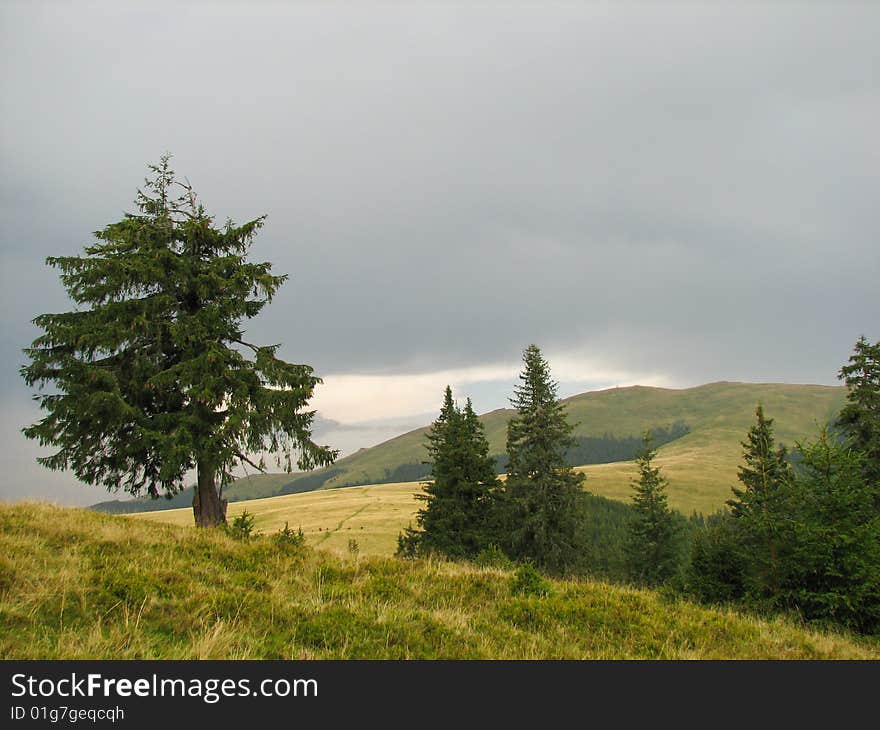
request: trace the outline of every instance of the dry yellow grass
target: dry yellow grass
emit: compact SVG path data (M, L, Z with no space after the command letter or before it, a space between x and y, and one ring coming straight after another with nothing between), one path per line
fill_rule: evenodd
M255 516L255 531L266 534L276 532L287 523L291 529L301 528L310 545L343 554L348 552L349 540L356 539L361 555L390 555L395 551L399 532L412 521L421 503L415 497L422 489L418 482L362 486L320 491L232 503L228 507L228 517L230 521L246 510ZM179 509L141 513L127 516L128 519L142 519L182 526L193 526L193 518L191 509Z
M287 522L292 529L301 528L312 546L330 549L340 554L347 552L350 538L356 540L363 555L392 555L396 548L398 535L404 527L414 522L416 512L423 504L416 496L423 491L419 481L331 489L230 503L228 513L230 521L246 510L255 517L256 531L264 533L277 532ZM714 454L708 449L673 443L659 452L657 461L670 480L669 493L670 505L687 515L694 511L708 513L718 508L717 488L701 478L704 473L719 470L735 473L738 456L737 452ZM578 467L587 474L586 488L596 495L629 502L632 491L631 482L637 472L633 461ZM132 514L129 518L149 520L190 527L193 521L191 509L177 509Z
M133 519L32 504L0 507L0 659L408 659L588 659L623 658L878 659L877 641L806 628L784 618L765 620L734 611L705 608L682 600L667 600L657 593L589 580L548 580L547 595L522 595L508 570L432 560L416 561L345 555L281 545L269 538L240 543L218 530L197 530Z

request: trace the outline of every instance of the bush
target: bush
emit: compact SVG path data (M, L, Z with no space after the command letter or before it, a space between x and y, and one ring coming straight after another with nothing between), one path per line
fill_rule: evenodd
M718 513L707 518L705 526L696 526L693 537L691 560L685 579L685 592L703 603L725 603L742 599L745 595L746 563L740 543L737 521L727 513Z
M509 569L515 565L512 560L501 550L499 546L493 543L488 546L479 552L474 561L478 565L482 567L493 567Z
M275 544L282 548L299 549L305 546L305 537L300 526L296 532L289 528L288 522L285 522L284 528L280 529L273 537Z
M396 556L406 559L414 559L421 553L421 544L422 532L413 528L411 524L398 534Z
M532 564L526 563L519 567L511 581L511 592L515 595L520 595L546 597L551 593L551 585L535 568Z
M245 509L241 514L234 519L229 529L229 533L234 539L246 541L250 540L253 535L255 523L255 517Z

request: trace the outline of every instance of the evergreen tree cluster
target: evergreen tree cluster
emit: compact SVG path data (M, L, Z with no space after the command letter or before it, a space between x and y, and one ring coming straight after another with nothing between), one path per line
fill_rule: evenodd
M595 497L583 489L583 477L569 466L565 456L572 443L572 426L567 420L546 361L534 345L525 350L523 371L511 401L517 412L508 425L507 448L510 458L505 479L495 479L484 433L469 403L459 411L447 387L442 410L427 439L433 479L425 484L425 508L418 513L416 529L409 528L400 538L400 553L411 556L428 553L473 559L500 549L509 560L530 564L549 574L582 573L649 586L663 586L706 602L733 602L761 610L783 610L867 632L880 630L880 483L877 479L880 376L880 347L860 339L850 363L839 373L849 387L848 400L832 430L825 427L815 439L798 444L793 453L775 442L772 420L758 404L755 421L743 440L743 462L726 509L713 515L686 518L668 507L668 483L655 461L657 453L650 431L645 433L637 458L631 505Z
M823 620L867 632L880 630L880 452L877 447L880 427L880 343L872 345L862 338L840 376L848 387L847 401L835 425L836 429L823 428L815 439L798 444L794 468L784 448L775 446L771 421L758 406L755 423L743 444L744 463L739 472L740 487L734 489L729 512L717 515L695 533L688 579L689 592L706 601L740 601L752 607L791 610L809 619Z
M407 556L429 553L438 553L454 558L473 558L487 546L491 504L498 483L484 430L468 399L463 410L454 403L451 387L447 386L440 414L429 431L427 445L433 478L424 484L424 494L418 496L428 503L416 516L417 528L407 528L398 539L398 553Z
M469 401L462 411L455 406L450 387L446 388L443 406L427 437L432 479L425 484L425 508L417 513L417 528L409 528L399 537L399 554L408 555L435 552L452 557L473 557L487 548L501 549L510 559L527 562L552 573L570 572L578 564L583 474L574 471L565 458L566 450L573 444L572 427L566 419L564 406L557 397L557 384L551 379L549 366L536 345L528 346L523 355L524 367L511 401L518 413L508 423L507 448L509 464L505 480L497 479L483 428Z

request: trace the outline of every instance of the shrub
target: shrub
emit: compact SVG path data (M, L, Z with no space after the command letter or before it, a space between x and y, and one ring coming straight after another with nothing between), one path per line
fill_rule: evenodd
M228 532L234 539L247 541L252 537L255 524L255 517L245 509L242 513L233 520Z
M300 526L296 532L290 528L286 520L284 527L277 532L273 537L275 544L282 548L299 549L305 546L305 536Z
M551 593L551 586L547 580L538 572L532 564L526 563L519 567L511 580L511 592L515 595L527 595L545 597Z
M512 568L514 564L506 554L501 550L499 546L493 543L481 550L475 559L475 563L482 567Z
M742 599L745 594L746 563L740 544L741 540L736 520L726 513L718 513L708 518L705 525L696 528L693 537L691 560L685 579L685 592L703 603L725 603Z

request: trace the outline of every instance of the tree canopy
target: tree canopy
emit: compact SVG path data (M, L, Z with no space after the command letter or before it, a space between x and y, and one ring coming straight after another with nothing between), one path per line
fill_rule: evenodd
M637 457L638 478L633 481L633 518L630 524L630 532L627 550L630 575L635 581L649 585L657 585L671 578L680 564L677 546L677 526L669 506L666 490L668 482L654 462L656 453L649 430L643 436L643 447Z
M485 433L469 398L462 410L454 402L451 388L447 385L440 414L428 433L426 445L431 469L431 479L424 483L424 494L418 496L427 503L416 515L418 529L407 528L399 540L399 552L404 555L437 552L451 557L466 558L475 556L488 544L491 499L498 482Z
M290 471L294 454L301 470L332 463L336 452L311 440L313 413L306 406L320 380L309 365L287 363L276 355L279 345L256 345L246 341L241 322L256 316L288 277L272 275L270 262L249 262L247 255L265 215L238 226L229 221L218 228L188 183L177 180L166 154L135 198L138 210L94 233L97 241L85 247L84 255L48 258L76 306L72 311L39 315L33 322L44 332L25 351L31 362L20 370L28 385L40 387L36 397L46 416L23 430L26 436L59 450L37 461L51 469L71 469L79 480L136 495L169 496L180 491L190 470L199 472L193 512L198 525L225 523L225 508L216 489L232 479L233 469L244 462L262 470L264 461L253 462L250 455L270 452Z
M505 502L505 537L510 557L533 561L536 565L552 572L565 572L579 561L579 497L582 493L583 474L574 471L566 459L566 452L575 443L572 434L574 427L568 422L564 405L557 397L558 384L551 377L549 365L536 345L531 345L523 352L523 370L511 401L517 412L509 421L507 435L508 473L504 488Z

